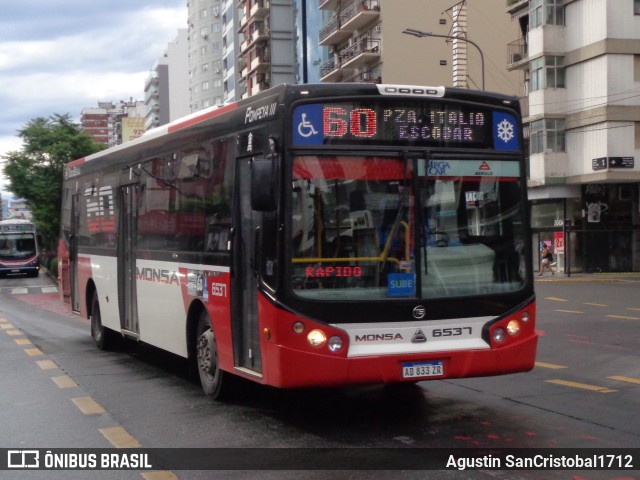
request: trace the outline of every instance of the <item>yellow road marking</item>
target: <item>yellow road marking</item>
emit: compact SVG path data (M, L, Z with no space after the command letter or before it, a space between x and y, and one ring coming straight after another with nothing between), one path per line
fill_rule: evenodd
M640 317L634 317L615 315L606 315L606 317L611 318L621 319L636 320L640 320Z
M0 323L4 323L9 321L6 318L2 317L0 317Z
M640 311L640 308L633 308L631 307L626 309L634 311Z
M535 362L535 366L551 369L562 369L567 368L569 367L565 366L553 364L542 362Z
M640 384L640 379L633 378L621 376L609 376L611 377L607 377L607 378L620 381L637 384Z
M15 339L15 343L19 345L29 345L33 343L28 339L24 338L23 338L19 339Z
M610 305L605 304L601 304L588 302L585 302L584 305L594 306L599 307L607 307Z
M178 480L178 477L170 471L155 471L153 472L141 472L141 476L146 480Z
M8 330L6 333L10 336L18 336L22 335L22 332L18 330Z
M6 330L9 329L15 328L12 324L8 323L4 323L0 324L0 329Z
M90 397L80 397L72 398L73 403L77 406L82 413L86 415L95 414L100 414L105 413L105 409L94 400Z
M566 299L555 297L546 297L545 300L555 301L562 302L568 302L568 300Z
M46 370L59 368L57 364L54 361L50 360L40 360L42 361L37 361L36 363L41 369Z
M600 392L601 393L607 393L616 392L618 391L604 387L592 385L580 383L562 380L556 379L554 380L546 380L546 382L565 386L587 390Z
M57 384L59 388L74 388L78 386L78 385L72 378L67 375L63 375L61 376L51 377L52 381Z
M108 441L117 448L138 448L142 445L133 437L122 427L108 427L106 428L100 428L99 430Z
M38 348L28 348L24 350L29 356L37 356L44 355L44 353Z
M568 313L583 314L586 312L574 310L563 310L559 309L554 311L557 311L555 312Z

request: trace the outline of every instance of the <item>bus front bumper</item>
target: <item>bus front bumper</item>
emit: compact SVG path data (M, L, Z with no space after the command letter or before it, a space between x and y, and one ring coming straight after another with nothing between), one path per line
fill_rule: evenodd
M270 358L263 372L263 382L273 386L287 388L312 387L329 387L370 384L383 384L459 378L491 376L529 371L534 367L538 336L535 333L501 348L453 351L433 352L423 354L400 354L349 358L310 353L273 344L265 345L267 349L264 353ZM404 378L403 374L405 365L437 364L442 363L442 375Z

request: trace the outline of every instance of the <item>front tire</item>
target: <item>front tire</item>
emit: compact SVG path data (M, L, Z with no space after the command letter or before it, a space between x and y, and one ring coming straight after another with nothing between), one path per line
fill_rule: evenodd
M218 351L215 337L210 318L204 310L198 319L196 343L196 362L201 384L205 394L216 400L221 400L228 397L231 383L230 374L220 369Z

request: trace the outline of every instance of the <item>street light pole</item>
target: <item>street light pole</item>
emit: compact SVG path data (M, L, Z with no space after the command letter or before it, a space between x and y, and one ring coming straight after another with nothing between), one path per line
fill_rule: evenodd
M419 38L430 37L444 38L449 39L460 40L468 43L474 46L478 51L480 55L481 60L482 80L482 90L485 90L485 68L483 52L482 51L478 44L464 37L458 36L452 36L448 35L436 34L430 32L426 32L414 29L405 29L402 33L415 36Z

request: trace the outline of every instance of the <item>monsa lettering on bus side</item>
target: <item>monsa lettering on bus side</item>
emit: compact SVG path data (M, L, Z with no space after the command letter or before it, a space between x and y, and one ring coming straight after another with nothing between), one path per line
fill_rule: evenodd
M175 284L179 285L179 281L178 274L174 271L163 269L157 269L149 267L141 268L136 268L136 276L138 280L142 280L165 284Z

